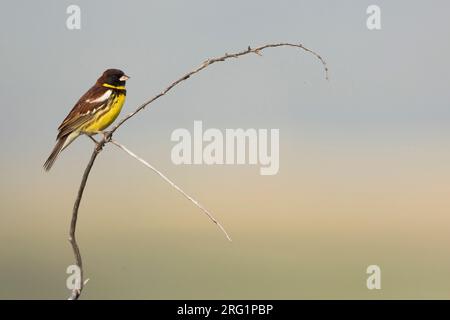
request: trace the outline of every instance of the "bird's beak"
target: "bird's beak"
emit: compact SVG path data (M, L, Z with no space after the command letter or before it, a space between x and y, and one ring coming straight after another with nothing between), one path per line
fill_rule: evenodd
M125 81L129 79L130 77L126 75L124 75L120 77L119 80L121 81Z

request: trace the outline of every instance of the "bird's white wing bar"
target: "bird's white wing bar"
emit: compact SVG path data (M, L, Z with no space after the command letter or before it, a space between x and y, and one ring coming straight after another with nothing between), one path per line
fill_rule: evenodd
M112 94L112 90L107 90L104 94L99 97L98 97L94 99L87 99L86 102L90 103L94 103L103 102L107 100L111 95Z

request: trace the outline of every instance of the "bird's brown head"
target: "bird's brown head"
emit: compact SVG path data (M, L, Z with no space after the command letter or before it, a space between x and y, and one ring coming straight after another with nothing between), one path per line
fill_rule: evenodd
M125 86L125 83L129 78L124 72L118 69L107 69L97 81L97 83L101 84L101 85L105 84L113 86Z

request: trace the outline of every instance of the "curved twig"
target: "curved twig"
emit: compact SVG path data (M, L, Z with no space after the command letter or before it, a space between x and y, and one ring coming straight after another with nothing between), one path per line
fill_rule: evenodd
M130 113L121 120L114 126L110 132L111 135L121 126L132 117L136 114L142 110L148 105L164 95L170 91L175 86L191 77L193 75L201 71L214 63L226 61L227 59L234 58L238 58L241 56L249 54L254 53L261 56L261 51L268 48L284 47L292 47L301 49L314 55L322 64L324 68L326 81L329 79L328 68L327 64L323 58L318 54L314 51L306 47L301 44L283 43L278 43L276 44L268 44L252 49L249 45L247 49L237 53L230 54L226 53L221 57L206 59L201 65L195 69L187 73L183 76L172 83L167 87L160 93L145 102L141 105L134 111Z

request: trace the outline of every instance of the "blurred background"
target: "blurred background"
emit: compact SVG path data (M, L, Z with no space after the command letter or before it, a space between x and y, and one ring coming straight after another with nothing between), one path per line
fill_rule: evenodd
M92 142L83 136L64 151L49 174L41 168L54 144L56 128L81 95L93 84L105 68L120 68L130 75L123 115L166 87L169 83L208 58L267 43L285 41L301 43L322 54L330 66L330 81L326 82L320 62L310 55L291 48L269 49L260 57L253 55L215 65L188 80L125 124L114 137L158 168L214 213L233 237L232 243L193 205L152 172L111 144L101 153L90 176L79 213L77 236L89 282L83 293L83 299L394 299L450 299L450 169L450 110L449 106L450 4L446 1L376 1L381 9L381 30L371 31L366 28L366 9L374 1L126 1L4 1L0 26L1 159L0 174L0 299L66 299L66 267L75 262L67 239L72 207L82 174L92 150ZM202 120L205 128L280 128L280 170L276 176L261 176L255 165L174 165L170 159L172 131L178 128L193 128L193 120ZM382 290L366 289L366 267L379 264L382 274ZM81 7L81 30L66 29L66 8L73 3Z

